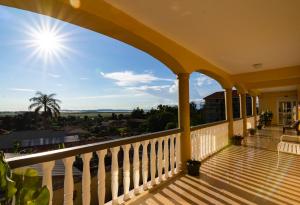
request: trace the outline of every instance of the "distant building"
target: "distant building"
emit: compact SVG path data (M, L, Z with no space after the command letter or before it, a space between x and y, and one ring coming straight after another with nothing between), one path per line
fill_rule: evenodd
M206 123L219 121L224 120L226 119L225 106L225 102L224 91L219 91L221 92L216 92L210 95L205 97L204 100L205 102L203 108L204 116ZM232 90L232 94L233 112L233 117L235 118L239 118L240 116L240 100L239 95L236 90ZM247 115L251 115L252 114L251 97L247 95L246 100L247 111Z

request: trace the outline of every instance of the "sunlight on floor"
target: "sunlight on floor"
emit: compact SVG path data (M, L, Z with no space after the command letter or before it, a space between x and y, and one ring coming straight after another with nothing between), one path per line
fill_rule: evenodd
M187 176L179 176L167 184L132 202L131 204L147 204L151 205L156 204L161 205L170 204L174 205L181 204L277 204L300 204L300 174L299 170L300 164L300 156L284 154L281 155L281 162L279 168L276 168L277 156L277 152L266 149L260 149L256 147L231 146L204 162L201 168L201 176L198 178ZM275 145L277 139L273 139Z

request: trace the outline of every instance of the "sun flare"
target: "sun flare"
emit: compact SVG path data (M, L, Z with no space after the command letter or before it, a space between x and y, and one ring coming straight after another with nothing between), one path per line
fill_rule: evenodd
M26 27L26 33L28 38L25 42L28 47L32 48L32 54L28 57L33 58L38 57L47 62L57 60L61 61L61 58L67 54L68 48L66 45L66 41L68 40L69 34L62 32L62 27L57 24L54 24L49 21L42 21Z
M48 31L42 31L38 33L37 33L35 37L35 39L33 39L36 45L35 46L40 50L43 52L56 52L62 46L59 38L54 32Z

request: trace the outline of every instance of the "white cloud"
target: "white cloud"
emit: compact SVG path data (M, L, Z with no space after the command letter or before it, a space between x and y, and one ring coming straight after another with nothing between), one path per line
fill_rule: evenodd
M169 93L174 93L178 91L178 80L175 80L173 86L172 84L169 88Z
M56 86L61 87L64 85L59 83L57 84L56 85Z
M206 101L202 98L196 98L194 99L190 99L190 102L200 103L204 103Z
M12 91L21 92L34 92L36 91L32 89L20 88L9 88L8 90Z
M131 90L140 91L148 91L146 90L160 91L162 90L170 87L170 85L156 85L152 86L144 85L143 86L135 87L128 87L127 89Z
M159 78L155 76L151 73L137 74L132 71L123 71L121 72L103 73L104 72L99 73L105 78L115 80L117 85L120 86L135 86L135 85L143 83L146 84L150 83L154 81L172 81L171 79Z
M200 87L202 87L204 85L210 85L214 82L213 81L212 79L208 77L203 75L202 73L200 76L201 77L196 78L196 85Z
M73 99L83 100L88 99L99 99L114 98L119 98L126 97L128 98L133 96L137 97L138 96L142 96L145 94L140 93L142 94L119 94L105 95L89 96L82 96L74 98Z
M61 76L57 74L49 73L48 72L48 76L52 77L53 78L60 78Z

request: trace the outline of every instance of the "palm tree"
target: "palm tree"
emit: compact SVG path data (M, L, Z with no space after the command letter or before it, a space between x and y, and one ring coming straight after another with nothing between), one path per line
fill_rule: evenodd
M42 109L43 111L42 115L44 116L45 120L49 117L58 117L60 113L60 107L58 103L61 103L61 101L57 99L53 98L57 95L55 94L49 94L51 95L44 94L41 92L37 92L36 95L37 96L32 98L31 97L30 102L34 102L29 106L29 110L31 110L34 108L35 108L34 112L39 113Z

